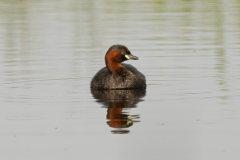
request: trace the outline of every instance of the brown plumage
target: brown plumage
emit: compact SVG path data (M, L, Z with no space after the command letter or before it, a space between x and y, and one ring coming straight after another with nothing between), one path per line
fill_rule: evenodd
M145 76L134 67L132 66L133 65L121 63L124 61L129 59L133 59L137 60L138 58L132 55L128 48L122 45L114 45L110 47L105 56L105 61L106 67L103 68L96 73L91 82L91 88L94 89L105 89L109 90L114 89L131 89L142 88L146 88L146 83Z

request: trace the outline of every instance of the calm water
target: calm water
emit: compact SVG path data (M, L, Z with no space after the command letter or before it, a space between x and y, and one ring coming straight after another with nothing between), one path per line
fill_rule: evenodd
M239 144L240 105L240 0L211 0L207 1L193 0L149 0L137 1L133 0L125 1L115 0L111 1L83 0L43 0L39 1L27 0L0 0L0 7L0 143L0 159L9 160L32 160L101 159L108 160L129 159L206 160L240 160ZM103 58L108 48L114 44L125 44L133 54L139 57L139 61L126 61L139 69L147 77L147 91L119 91L91 92L89 86L91 79L97 71L105 65Z

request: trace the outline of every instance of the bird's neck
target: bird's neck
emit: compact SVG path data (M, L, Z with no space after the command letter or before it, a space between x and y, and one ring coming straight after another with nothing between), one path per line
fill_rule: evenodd
M110 51L110 53L108 53L105 57L105 62L108 69L113 73L121 73L123 69L124 70L125 69L121 64L119 61L120 57L119 58L119 53L115 51Z

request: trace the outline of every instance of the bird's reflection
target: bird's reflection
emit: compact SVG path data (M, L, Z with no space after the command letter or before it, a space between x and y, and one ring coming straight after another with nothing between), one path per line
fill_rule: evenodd
M135 89L133 90L91 90L91 92L94 98L97 99L97 102L104 105L108 110L107 111L107 117L106 115L107 121L108 119L107 124L111 127L116 128L116 130L112 130L111 132L117 134L122 134L129 133L129 130L123 129L129 127L133 125L133 123L138 122L140 122L137 120L141 117L138 115L130 115L126 112L131 108L133 108L137 107L137 103L144 100L140 99L145 96L147 90L143 89Z

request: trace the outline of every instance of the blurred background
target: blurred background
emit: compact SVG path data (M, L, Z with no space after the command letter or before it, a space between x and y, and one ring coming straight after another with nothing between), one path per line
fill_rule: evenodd
M240 103L240 0L101 0L0 0L0 134L0 159L22 159L26 160L69 159L150 159L219 160L240 159L239 147ZM95 93L90 91L90 81L97 71L105 66L104 56L109 47L114 44L125 44L133 54L139 57L138 61L126 61L134 66L146 76L147 82L147 90L140 93L131 92ZM121 115L114 120L111 115Z

